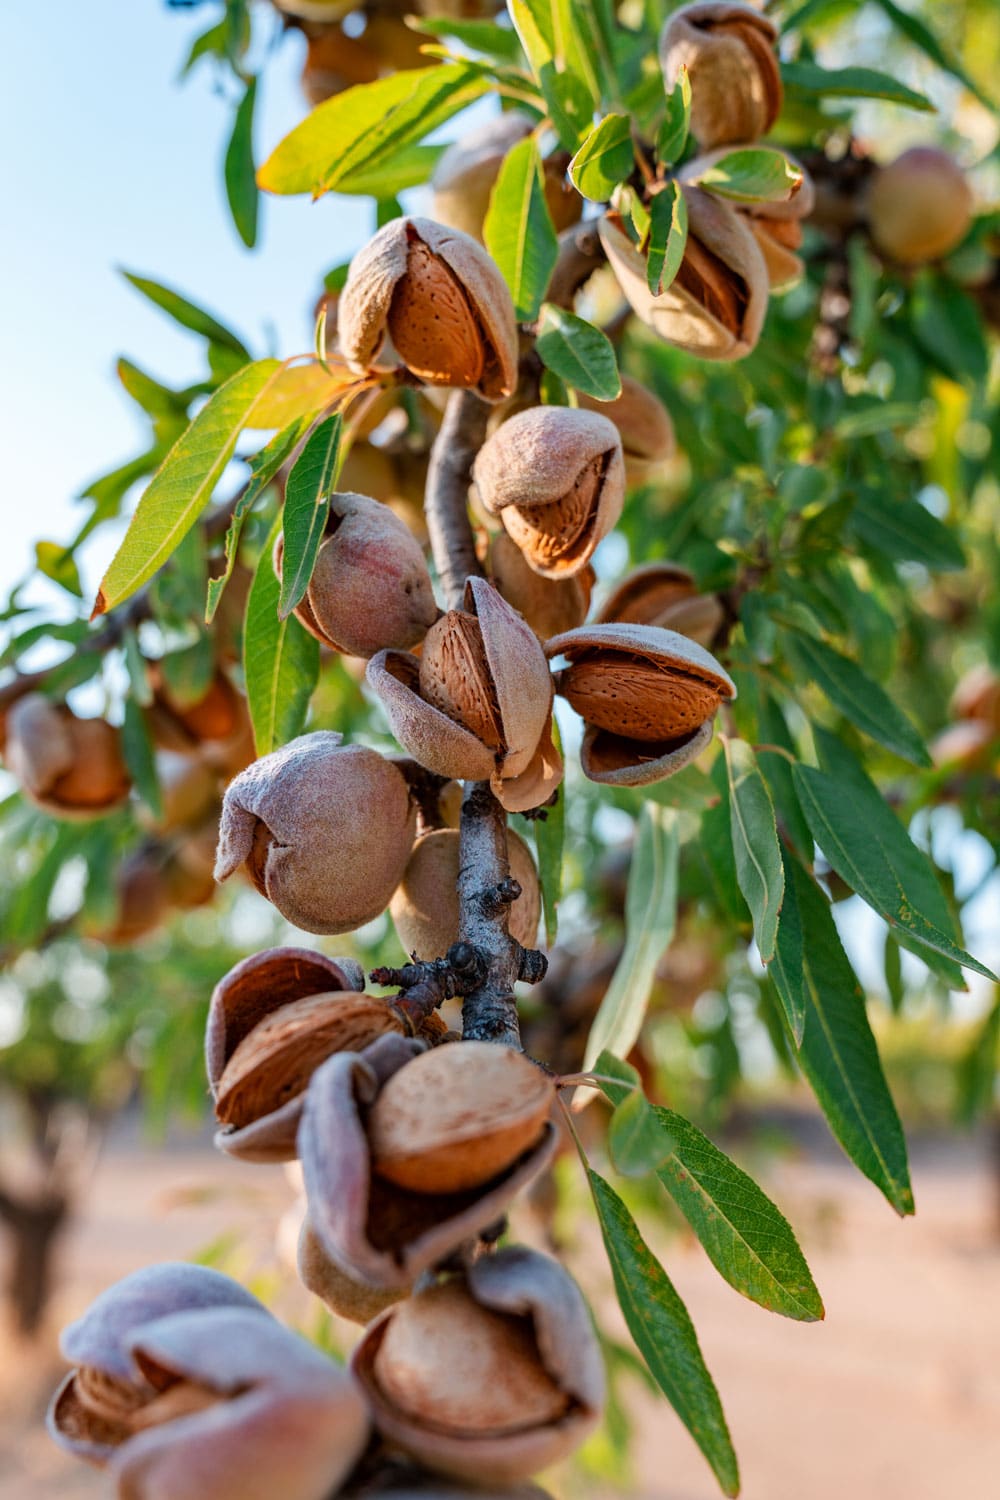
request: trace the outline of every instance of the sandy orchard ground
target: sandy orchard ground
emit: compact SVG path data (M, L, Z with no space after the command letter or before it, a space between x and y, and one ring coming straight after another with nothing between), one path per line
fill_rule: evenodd
M745 1500L974 1500L995 1493L1000 1466L1000 1245L987 1139L915 1142L913 1158L918 1217L903 1224L828 1143L819 1123L801 1117L794 1128L801 1146L768 1169L766 1185L798 1230L828 1311L825 1324L806 1326L766 1314L733 1293L718 1277L694 1241L671 1239L664 1257L699 1331L705 1356L721 1390L743 1471ZM273 1226L294 1200L282 1170L237 1166L191 1140L154 1151L131 1124L118 1130L97 1168L87 1212L63 1247L63 1276L53 1326L78 1313L99 1289L143 1263L198 1254L213 1242L229 1245L225 1268L242 1277L260 1275L266 1295L277 1282ZM0 1344L0 1496L6 1500L86 1500L107 1493L98 1475L61 1457L38 1427L45 1396L60 1369L52 1335L39 1350ZM666 1403L636 1395L636 1494L643 1500L713 1500L718 1492L703 1462ZM585 1282L600 1295L605 1269L588 1249L582 1259ZM282 1310L303 1325L316 1316L315 1305L293 1295ZM584 1494L578 1479L561 1487L564 1500Z

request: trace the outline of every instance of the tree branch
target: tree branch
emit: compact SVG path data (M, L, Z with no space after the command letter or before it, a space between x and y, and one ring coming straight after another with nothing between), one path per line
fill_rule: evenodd
M459 939L478 952L486 974L463 1000L463 1037L521 1047L514 985L520 977L534 983L545 974L544 956L523 948L508 932L509 907L521 890L511 877L508 859L506 814L486 782L467 783L461 813L458 891L460 907ZM426 491L426 514L435 564L450 608L462 607L466 577L481 573L467 507L467 495L473 462L485 436L488 408L472 393L457 391L451 395L445 417L432 449Z

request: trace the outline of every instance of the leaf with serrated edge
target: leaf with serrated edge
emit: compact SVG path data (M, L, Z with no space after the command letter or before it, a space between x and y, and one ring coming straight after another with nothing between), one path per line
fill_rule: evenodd
M600 401L614 400L621 392L621 380L614 347L602 330L575 314L548 303L544 303L535 350L545 366L563 379L567 384Z
M672 810L646 802L641 810L626 897L626 940L624 949L591 1028L585 1055L585 1068L590 1069L603 1050L625 1057L637 1041L645 1016L658 961L672 939L676 925L679 840L676 815Z
M619 1302L629 1331L659 1386L701 1449L726 1496L737 1496L739 1489L739 1468L717 1390L705 1364L688 1311L666 1273L640 1235L639 1229L624 1202L598 1173L588 1167L588 1177Z
M774 809L768 789L750 746L743 741L723 738L729 780L732 839L739 886L753 917L755 937L762 961L767 964L773 957L784 890L784 877Z
M258 757L266 755L297 736L302 730L319 669L319 644L293 616L283 621L278 618L279 585L272 562L273 546L282 523L280 515L276 520L262 552L248 598L243 649L247 697Z
M342 417L336 412L317 426L307 440L288 477L283 510L283 545L282 574L278 613L281 620L286 619L304 596L310 580L328 517L330 497L335 488L340 468Z
M735 1290L765 1309L799 1321L817 1321L825 1316L822 1301L790 1224L761 1188L699 1129L675 1111L651 1106L665 1134L673 1140L673 1151L655 1174L690 1224L716 1269ZM639 1080L634 1070L605 1054L599 1058L595 1070L606 1097L620 1110L632 1083Z
M140 500L124 538L100 586L92 617L114 608L147 582L170 556L209 503L217 483L233 455L237 439L249 421L254 405L282 367L279 361L271 359L247 365L216 391L171 449Z
M534 321L558 256L558 243L546 202L541 172L541 159L537 140L530 136L508 151L493 188L483 230L486 247L496 263L509 287L519 321Z
M805 1020L796 1055L832 1130L847 1154L901 1215L914 1213L905 1141L868 1020L864 994L841 943L826 898L796 858L785 851L786 907L779 929L776 958L770 970L786 1013L801 1006ZM790 905L798 914L797 925L785 921ZM794 940L800 946L786 956L786 947ZM798 995L784 993L786 986L796 986Z
M682 263L687 242L688 224L687 204L679 184L671 182L663 191L654 195L650 205L650 225L647 258L647 284L653 296L661 296L674 281Z

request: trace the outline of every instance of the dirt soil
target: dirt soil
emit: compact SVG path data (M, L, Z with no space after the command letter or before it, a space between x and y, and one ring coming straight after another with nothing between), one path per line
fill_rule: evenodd
M939 1500L995 1494L1000 1468L1000 1220L988 1139L916 1142L912 1151L918 1217L902 1223L824 1138L819 1127L807 1118L794 1127L799 1146L766 1169L765 1184L796 1227L826 1304L826 1323L806 1326L766 1314L726 1287L694 1241L675 1237L660 1249L698 1330L705 1356L721 1391L742 1468L745 1500ZM133 1124L117 1131L96 1169L85 1212L63 1245L61 1287L46 1338L30 1348L0 1340L0 1497L4 1500L90 1500L108 1494L100 1475L59 1455L40 1426L46 1397L59 1375L54 1329L81 1311L98 1291L142 1264L204 1254L270 1299L282 1282L274 1228L284 1214L283 1252L294 1242L294 1190L282 1170L227 1163L200 1140L152 1149ZM715 1500L715 1481L669 1406L636 1392L632 1407L637 1428L634 1493L643 1500ZM316 1307L294 1291L280 1309L302 1328L316 1322ZM588 1247L581 1256L582 1279L600 1298L606 1270ZM552 1486L565 1500L612 1494L577 1477ZM346 1325L337 1325L345 1347L351 1342Z

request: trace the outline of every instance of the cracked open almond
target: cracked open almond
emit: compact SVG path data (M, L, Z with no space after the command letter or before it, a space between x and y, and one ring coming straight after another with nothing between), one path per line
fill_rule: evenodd
M508 535L518 545L530 567L544 577L561 580L583 571L601 540L615 525L624 503L624 467L621 439L616 425L602 414L574 407L533 407L512 416L491 435L476 457L472 473L481 502L490 514L499 516Z
M676 453L676 438L670 413L660 399L639 381L629 375L621 375L621 393L613 401L600 401L581 392L578 398L580 407L603 415L612 420L620 433L627 479L630 484L637 484L643 481L655 466L666 463Z
M769 276L763 254L747 223L727 202L690 184L683 187L690 225L684 255L673 283L657 296L650 291L647 280L646 261L616 215L605 215L599 222L599 236L622 291L637 316L667 342L706 359L730 361L743 358L755 347L763 326L769 299Z
M589 1315L576 1285L557 1261L518 1246L478 1258L463 1274L434 1284L382 1314L365 1332L351 1363L370 1403L375 1424L384 1440L435 1471L482 1486L519 1482L570 1453L593 1430L603 1405L604 1385L600 1356Z
M596 624L608 623L652 625L676 631L708 647L724 617L722 605L714 594L699 594L693 575L686 569L670 562L654 562L635 569L611 593L597 617Z
M569 632L546 643L549 658L565 656L569 664L558 676L558 690L582 716L586 724L580 764L590 780L615 784L640 785L655 782L675 773L697 756L710 742L714 717L721 703L736 696L735 685L715 658L692 639L660 627L631 624L597 624Z
M394 1074L379 1095L368 1121L374 1172L399 1186L420 1193L457 1193L481 1186L506 1170L540 1139L555 1097L554 1081L523 1055L508 1048L470 1041L425 1052Z
M381 651L368 663L367 679L383 703L396 737L407 752L429 770L453 780L490 780L495 795L508 811L524 811L545 802L562 780L562 763L551 737L552 682L540 643L527 625L487 581L474 577L467 582L464 609L449 612L427 632L420 658L398 651Z
M487 565L490 579L503 597L525 620L541 641L583 623L589 607L595 576L590 564L568 578L548 579L531 568L520 548L505 531L498 531L491 540Z
M756 140L768 132L780 113L783 93L776 47L778 33L774 22L750 5L717 0L683 6L668 17L660 37L659 55L667 89L674 88L682 67L687 67L691 88L691 134L701 147Z
M517 380L517 330L511 294L496 264L477 241L465 233L419 217L403 217L386 223L352 261L338 308L338 332L341 349L350 366L362 373L371 367L388 334L402 362L426 384L473 389L492 402L512 394Z

